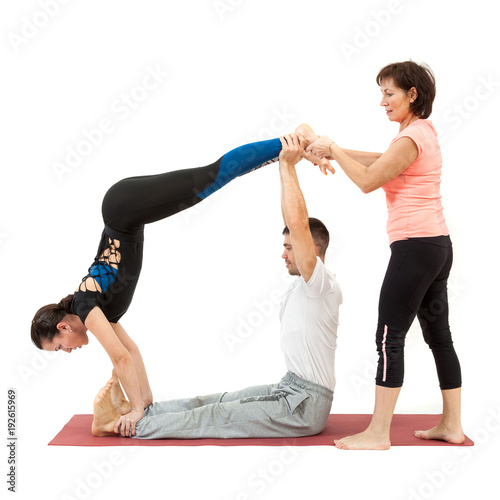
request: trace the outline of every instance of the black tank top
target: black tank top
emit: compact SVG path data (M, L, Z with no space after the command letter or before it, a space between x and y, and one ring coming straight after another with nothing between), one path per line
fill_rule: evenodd
M79 317L84 324L89 312L96 306L100 308L110 323L117 323L128 309L132 300L139 277L142 265L143 251L143 231L132 235L119 232L105 225L94 262L91 266L87 275L82 279L82 283L74 294L71 306L71 312ZM93 291L87 288L93 284L92 288L101 291Z

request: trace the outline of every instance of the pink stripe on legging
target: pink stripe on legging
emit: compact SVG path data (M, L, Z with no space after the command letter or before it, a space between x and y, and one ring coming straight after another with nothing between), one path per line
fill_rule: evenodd
M384 330L384 334L382 342L382 348L384 361L383 376L383 380L381 381L385 382L386 380L387 364L386 345L387 332L388 328L385 324Z

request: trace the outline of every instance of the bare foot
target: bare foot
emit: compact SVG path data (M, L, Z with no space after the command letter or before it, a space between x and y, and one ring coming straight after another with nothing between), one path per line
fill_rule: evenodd
M391 444L389 439L376 434L368 429L358 434L340 439L334 441L336 447L345 450L386 450L390 448Z
M112 402L115 409L120 415L124 415L129 413L131 409L131 406L129 402L126 398L121 388L118 376L114 368L112 372L112 378L109 380L113 382L110 389Z
M94 436L114 436L118 435L114 431L114 426L120 417L114 408L111 396L110 389L114 381L108 381L105 387L102 388L97 395L94 401L94 419L93 419L91 431Z
M440 423L439 425L432 428L426 431L415 431L414 434L417 438L421 439L438 440L442 440L454 444L463 444L465 441L465 436L461 427L462 426L457 426L456 428L452 429L447 428L444 424Z
M317 136L309 125L305 123L304 123L300 125L299 125L295 131L295 133L302 135L306 140L309 144L310 144L316 141L319 137Z
M304 152L301 156L314 164L319 165L321 171L326 175L328 170L333 174L335 171L328 159L324 158L320 158L316 156L309 153ZM303 122L295 131L295 133L302 135L306 140L309 145L319 139L319 136L317 136L309 125Z

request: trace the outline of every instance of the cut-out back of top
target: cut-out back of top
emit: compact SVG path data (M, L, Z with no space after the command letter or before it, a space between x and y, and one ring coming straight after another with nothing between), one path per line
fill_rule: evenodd
M89 269L89 273L82 281L77 290L83 292L89 291L103 293L107 291L109 287L116 279L118 275L118 266L122 257L118 249L120 246L120 241L116 239L112 239L108 237L108 245L95 260L93 265Z

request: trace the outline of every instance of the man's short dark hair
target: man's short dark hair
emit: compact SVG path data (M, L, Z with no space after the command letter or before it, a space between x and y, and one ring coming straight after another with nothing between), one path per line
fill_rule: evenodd
M329 239L330 239L328 230L324 224L318 219L309 217L309 226L312 236L314 242L319 250L320 256L324 257L329 244ZM285 227L282 233L284 235L290 234L288 227Z

